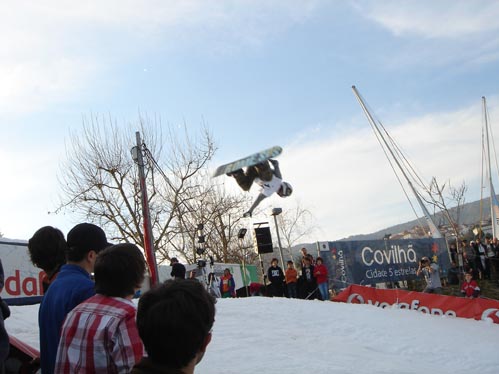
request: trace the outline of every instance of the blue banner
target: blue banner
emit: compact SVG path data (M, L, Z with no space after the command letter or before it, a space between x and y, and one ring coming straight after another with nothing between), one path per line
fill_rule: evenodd
M343 289L351 284L366 285L375 285L376 283L393 282L416 279L416 273L420 259L425 255L439 265L442 278L450 267L450 261L445 239L430 239L414 239L347 241L323 242L319 243L320 254L328 268L330 285L335 289Z

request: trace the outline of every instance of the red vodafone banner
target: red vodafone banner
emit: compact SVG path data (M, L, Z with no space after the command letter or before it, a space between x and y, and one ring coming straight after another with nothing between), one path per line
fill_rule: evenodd
M499 324L499 301L495 300L478 298L476 299L469 299L451 296L437 295L411 291L407 291L395 289L379 289L356 285L351 285L332 299L333 301L350 303L365 304L369 304L383 308L394 305L401 309L408 309L415 310L436 315L445 315L464 318L473 318L477 320L489 320Z

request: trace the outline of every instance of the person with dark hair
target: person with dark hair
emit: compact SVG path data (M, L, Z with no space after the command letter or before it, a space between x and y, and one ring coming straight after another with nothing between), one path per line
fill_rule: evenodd
M480 293L480 289L477 283L473 278L473 274L471 272L467 272L465 275L465 279L462 284L461 287L461 293L463 297L468 298L476 298L478 297Z
M7 304L0 297L0 360L0 373L4 373L5 368L4 364L9 355L10 347L8 334L5 328L4 320L10 316L10 310ZM4 287L4 274L3 265L0 259L0 293Z
M316 280L314 274L314 267L312 264L312 260L310 255L306 255L302 260L303 261L302 266L302 272L300 278L299 285L300 283L299 292L299 297L303 299L314 299L316 296L316 291L317 285Z
M230 269L226 268L223 275L220 279L220 285L219 283L220 293L222 298L231 298L236 297L235 284L234 278L233 277L230 271Z
M43 270L45 274L43 275L42 282L42 288L44 293L46 292L49 286L56 278L62 266L66 261L66 256L67 244L63 233L58 229L51 226L44 226L36 231L32 237L28 242L28 250L31 261L35 266Z
M171 274L169 275L171 275L173 279L185 279L186 269L184 265L180 263L176 257L172 257L170 263L171 268L172 266Z
M447 283L452 286L453 285L459 285L460 270L455 261L451 262L451 266L448 270L447 275Z
M208 293L200 282L190 279L185 280L169 280L145 293L139 300L137 314L137 322L138 330L147 354L132 370L132 374L160 373L169 374L193 374L196 366L202 359L211 340L212 335L211 331L215 320L215 307L216 299Z
M475 264L474 268L479 274L479 279L484 279L488 273L488 267L486 253L486 245L482 241L479 235L475 240L472 246L473 246L475 253Z
M94 265L99 252L110 245L103 230L97 226L89 223L83 223L75 226L67 235L67 263L62 266L57 277L51 284L41 302L39 312L39 324L41 369L43 374L52 374L54 370L57 348L59 342L61 327L66 316L74 307L95 294L94 284L90 275L94 270Z
M287 260L287 268L285 272L285 280L286 284L287 296L289 298L296 298L297 296L297 270L295 269L293 261L289 260L288 262Z
M463 265L466 271L470 271L475 272L475 252L473 246L469 243L467 239L462 239L461 244L461 249L463 256Z
M417 268L416 275L418 276L422 273L427 284L423 291L425 293L429 293L442 294L442 288L439 271L439 266L435 263L430 261L428 257L425 256L420 259L418 270Z
M271 265L268 269L267 275L268 279L271 283L269 289L270 287L270 295L277 297L282 297L283 295L284 282L285 278L283 270L278 266L278 261L276 257L271 260Z
M321 257L317 257L316 261L316 265L314 267L314 275L321 298L323 301L330 300L328 285L328 271L326 267L323 263L323 259Z
M135 364L143 357L143 346L139 336L135 320L136 314L135 306L131 300L143 282L146 269L144 257L139 248L133 244L127 243L110 246L98 254L94 269L96 295L81 303L68 313L62 328L60 341L58 347L55 369L55 373L121 373L130 372Z

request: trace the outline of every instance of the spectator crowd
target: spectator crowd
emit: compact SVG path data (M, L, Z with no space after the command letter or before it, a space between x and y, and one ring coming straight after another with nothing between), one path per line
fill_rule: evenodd
M210 341L215 315L215 300L200 282L192 279L184 279L185 270L178 264L171 279L149 290L140 296L137 309L132 298L138 294L147 273L147 266L141 250L133 243L115 244L108 243L105 232L99 227L89 223L81 223L68 232L67 241L61 231L49 226L40 228L28 242L28 250L32 263L44 271L43 284L44 293L39 310L40 357L30 362L20 362L18 357L9 357L9 339L2 322L8 317L0 305L2 316L0 326L0 373L19 372L39 372L43 374L64 373L194 373L195 366L200 362ZM0 262L0 287L3 287L3 269Z
M44 271L43 284L44 294L39 311L40 360L29 364L34 367L39 365L42 373L74 373L81 372L104 373L194 373L195 366L202 358L210 341L215 312L215 298L202 283L194 279L186 279L186 269L176 258L172 258L172 278L141 295L137 309L131 299L138 294L147 272L146 262L140 249L133 244L110 244L100 226L82 222L67 233L67 241L61 231L49 226L40 228L28 242L28 249L32 263ZM265 275L263 285L250 284L251 295L308 299L331 300L328 270L320 256L315 258L302 247L299 262L288 261L284 270L276 257L272 259ZM499 270L499 241L487 234L483 243L479 237L470 243L466 240L450 248L452 265L447 274L446 280L449 285L459 285L459 293L466 298L480 297L480 280L489 280L498 284ZM427 257L422 257L416 274L424 277L426 286L423 292L442 293L439 267ZM2 321L9 316L9 307L0 300L0 366L0 373L4 373L8 363L8 338ZM217 283L217 296L224 298L236 297L236 284L230 269L226 268ZM0 287L3 287L3 269L0 261ZM183 336L181 340L164 339L163 336Z

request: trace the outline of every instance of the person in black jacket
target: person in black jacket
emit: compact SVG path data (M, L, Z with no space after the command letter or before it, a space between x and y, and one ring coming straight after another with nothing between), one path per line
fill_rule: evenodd
M171 261L172 270L170 275L171 275L173 279L185 279L186 269L184 265L179 262L177 258L173 257Z
M314 276L314 266L312 265L312 261L311 256L305 256L302 261L302 268L301 275L299 280L300 288L299 297L303 299L313 299L317 297L316 293L317 289L317 285L316 280Z
M271 261L271 265L268 270L268 279L271 283L269 288L271 296L283 297L284 281L284 274L282 270L278 265L278 261L275 257Z

